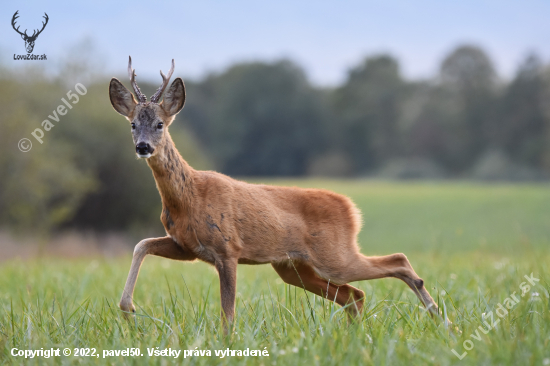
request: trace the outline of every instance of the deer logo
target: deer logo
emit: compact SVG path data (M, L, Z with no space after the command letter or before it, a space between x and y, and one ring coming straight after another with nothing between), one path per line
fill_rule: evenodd
M19 25L16 29L16 19L19 18L18 11L12 16L12 26L15 31L20 34L22 38L25 42L25 46L28 54L32 53L34 48L35 42L39 34L43 31L47 24L49 19L47 13L44 14L45 22L43 22L42 30L35 30L31 36L27 35L27 29L23 33L19 31Z

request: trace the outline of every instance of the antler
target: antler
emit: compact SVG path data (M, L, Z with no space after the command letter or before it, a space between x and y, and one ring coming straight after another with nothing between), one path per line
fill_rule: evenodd
M129 57L128 72L131 82L133 88L140 104L143 104L147 102L147 98L146 97L141 91L135 80L136 75L135 73L135 69L132 69L131 64L132 60L130 55Z
M28 37L25 29L25 33L21 33L19 30L19 25L16 29L15 27L15 23L17 18L19 18L18 13L18 11L16 11L12 18L12 25L13 29L21 35L24 36Z
M45 18L45 22L43 22L43 26L41 30L36 33L36 29L34 32L32 36L30 37L32 38L34 37L35 38L43 31L47 24L49 20L47 13L44 14L46 15L42 17Z
M172 59L172 64L167 76L163 75L162 69L160 72L163 82L162 84L151 98L151 102L156 103L158 103L159 100L168 84L171 77L174 71L175 65L174 59Z

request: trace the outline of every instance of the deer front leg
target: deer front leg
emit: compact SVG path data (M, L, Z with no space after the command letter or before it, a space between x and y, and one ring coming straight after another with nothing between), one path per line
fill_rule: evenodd
M229 334L229 328L234 319L237 276L237 267L238 261L231 259L223 259L225 260L216 261L215 266L218 272L220 281L221 305L222 308L221 315L225 335Z
M187 251L175 242L174 242L172 238L167 236L168 237L143 239L135 247L131 267L119 305L121 310L128 312L135 312L135 308L132 301L134 289L142 262L147 255L153 255L176 260L189 261L196 259L195 255Z

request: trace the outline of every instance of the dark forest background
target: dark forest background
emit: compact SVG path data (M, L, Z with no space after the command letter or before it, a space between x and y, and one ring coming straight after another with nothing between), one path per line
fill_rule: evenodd
M550 175L550 68L534 54L525 57L511 80L500 78L484 49L466 44L456 48L442 60L438 74L427 80L406 80L401 73L398 59L384 54L367 57L352 68L343 84L332 88L312 86L301 66L291 61L239 63L221 72L211 74L201 80L185 80L187 91L186 106L169 129L181 153L196 169L213 169L237 177L363 177L389 179L470 179L492 181L545 181ZM144 161L136 161L128 123L111 108L107 92L110 75L88 70L89 64L73 60L64 65L58 76L53 77L39 68L30 67L19 73L0 64L0 225L24 231L28 229L48 231L52 229L141 230L158 221L160 201L149 169ZM89 92L45 135L43 144L39 144L30 134L57 106L75 82L82 82ZM17 150L17 142L24 137L31 139L34 148L26 154ZM137 81L148 96L159 86L141 81ZM118 78L129 88L123 60Z

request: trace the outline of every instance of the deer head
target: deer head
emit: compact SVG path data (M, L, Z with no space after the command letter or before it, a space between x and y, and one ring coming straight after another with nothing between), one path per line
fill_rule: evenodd
M12 19L12 26L15 31L20 34L22 38L25 42L25 46L28 54L33 52L34 46L36 40L39 34L43 31L47 24L49 19L49 18L46 12L44 17L46 22L43 22L43 26L40 31L34 30L33 34L30 36L27 35L27 30L23 33L19 31L19 25L16 29L16 19L19 18L17 10Z
M137 84L135 71L132 67L130 56L128 67L128 74L137 99L118 79L112 77L109 88L110 101L113 107L118 113L124 116L130 121L136 153L139 158L149 158L157 153L162 146L166 143L168 135L167 128L172 122L177 114L183 108L185 101L185 87L182 78L176 78L166 93L162 102L159 101L173 73L175 65L173 59L170 71L166 77L161 70L160 72L163 82L149 102Z

